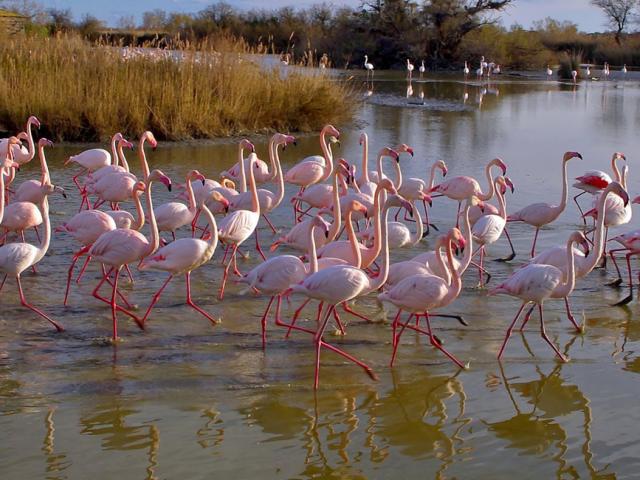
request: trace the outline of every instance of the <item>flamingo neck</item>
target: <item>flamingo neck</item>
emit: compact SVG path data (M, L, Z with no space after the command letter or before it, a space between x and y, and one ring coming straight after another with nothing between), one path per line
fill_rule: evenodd
M431 190L433 188L435 179L435 173L437 168L437 164L434 163L430 169L430 173L429 182L427 186L427 192Z
M204 215L209 226L210 232L211 237L203 257L204 260L207 261L212 257L214 252L217 247L218 241L218 232L217 223L215 220L215 218L207 206L203 202L202 209L202 213Z
M275 145L275 139L273 135L268 144L268 151L270 162L270 166L271 170L268 174L270 181L276 178L278 174L278 169L276 165L274 155L273 157L274 151L278 149ZM275 146L275 150L274 147Z
M345 228L347 235L348 240L350 245L355 263L353 266L357 268L362 268L363 261L362 254L359 243L356 237L352 222L352 217L353 211L349 209L345 223Z
M443 243L439 243L435 251L436 256L435 260L438 267L443 273L443 279L447 285L451 284L452 277L451 276L451 272L445 260L445 256L443 251L445 244Z
M463 259L458 268L457 273L461 276L466 270L470 264L473 252L473 247L472 243L473 239L472 230L469 217L469 212L472 205L470 201L467 201L463 214L464 223L465 247L465 251Z
M554 298L563 298L568 296L573 290L575 286L575 282L576 278L575 273L575 262L574 247L575 240L569 239L566 246L567 264L568 268L566 273L567 275L563 282L554 290L553 294Z
M363 263L362 268L368 268L371 263L375 260L380 253L384 243L384 239L382 237L383 223L381 220L382 206L381 208L382 199L385 191L383 187L378 186L375 193L374 204L374 243L372 247L366 249L366 259Z
M622 160L621 158L616 155L615 154L612 158L611 162L611 166L614 173L615 179L617 181L622 184L622 177L617 165L617 160Z
M401 167L399 161L395 161L394 166L394 168L396 176L396 180L394 184L397 190L401 188L403 179L402 174Z
M246 172L244 160L244 147L240 143L238 150L238 159L240 170L240 188L239 193L245 193L247 190L247 185Z
M308 243L309 247L308 251L309 259L309 269L308 274L312 274L317 272L319 267L318 266L317 250L315 241L315 237L314 233L316 226L311 224L309 231Z
M153 208L153 204L151 192L153 182L151 181L147 183L146 196L147 209L149 217L149 222L151 230L151 237L148 250L145 256L151 255L158 249L159 245L159 236L158 229L154 212Z
M504 194L501 191L501 189L496 189L496 195L498 200L499 208L499 216L505 220L505 222L507 218L506 207L506 203Z
M285 194L285 187L283 173L281 164L279 158L278 149L278 145L274 143L270 152L273 152L272 166L275 168L275 173L277 180L278 185L277 196L276 200L272 208L273 211L281 204L284 198Z
M422 222L422 218L419 209L416 207L415 200L410 201L413 211L414 219L416 223L416 231L412 237L410 242L414 246L418 244L422 238L424 231Z
M138 153L141 164L142 172L143 170L143 177L146 182L148 178L150 173L150 172L144 148L144 144L148 138L145 136L143 136L140 141L138 147Z
M441 306L445 306L449 304L458 297L462 288L462 284L461 277L458 273L454 266L453 259L452 246L452 242L450 238L447 243L446 250L447 262L448 268L451 274L451 283L450 283L446 294L441 305Z
M363 151L362 156L362 160L361 164L362 170L360 173L359 180L358 182L361 184L368 183L370 182L368 171L368 136L365 132L364 134Z
M32 133L32 124L30 120L27 124L27 131L28 139L27 137L28 147L29 157L27 161L31 161L34 158L35 154L35 144Z
M115 134L112 138L110 143L111 149L112 158L111 163L113 166L117 166L119 161L119 160L116 147L116 138Z
M333 221L329 230L327 241L334 241L340 231L342 218L341 217L341 209L339 193L338 188L338 173L337 168L333 175Z
M562 180L563 183L562 188L562 196L560 204L557 208L557 214L558 216L563 212L566 207L568 196L568 190L567 167L567 161L563 161Z
M254 171L254 157L250 155L249 168L249 181L251 193L252 203L251 210L255 213L260 214L260 209L259 200L255 178ZM241 164L244 165L244 162Z
M383 258L381 267L377 277L370 281L369 287L370 291L375 291L382 287L387 281L389 270L389 254L388 231L388 217L389 207L385 205L383 212L383 222L381 240L383 245L382 252L382 256Z
M596 223L594 235L595 235L595 242L592 254L584 262L581 269L575 274L579 277L585 276L593 270L599 262L603 253L605 241L605 227L604 229L606 199L612 192L608 186L598 199Z
M120 143L117 147L117 153L119 161L126 172L129 173L130 169L128 163L124 154L123 147Z
M186 183L187 192L188 200L188 205L189 211L194 212L196 211L197 207L195 196L193 188L192 180L188 177Z
M339 179L339 185L340 183L339 190L339 195L343 196L348 194L349 192L349 188L344 177L340 176Z
M5 181L4 183L5 177L5 168L0 168L0 223L2 222L4 214L5 202Z
M49 208L48 199L46 195L45 195L40 206L41 211L43 219L43 226L44 230L42 236L40 245L38 249L38 253L35 260L32 265L39 262L43 258L47 252L50 244L51 236L51 229L49 213Z
M495 189L491 167L493 166L490 162L485 168L485 174L487 179L488 185L488 190L486 194L479 194L478 197L480 200L485 201L489 200L493 197L495 193Z
M48 167L45 156L44 149L44 145L38 145L38 154L41 166L41 186L44 186L45 184L50 183L50 177Z
M145 221L145 214L142 205L140 197L140 193L136 191L133 196L133 200L135 205L136 211L136 218L134 223L129 228L133 230L140 231L144 225Z
M333 161L331 149L327 142L325 141L326 131L323 129L320 135L320 142L323 155L325 160L324 173L319 182L324 182L332 174L333 170Z
M16 168L14 167L10 167L7 177L6 184L5 186L8 186L12 184L15 179L16 175Z

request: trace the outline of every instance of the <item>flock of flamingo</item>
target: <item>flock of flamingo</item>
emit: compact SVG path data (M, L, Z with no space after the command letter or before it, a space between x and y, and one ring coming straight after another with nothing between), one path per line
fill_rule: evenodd
M407 328L427 336L431 344L461 368L469 367L448 351L431 327L432 317L448 317L466 325L462 316L437 313L454 302L462 291L462 276L470 269L478 272L480 288L492 278L485 264L485 248L505 234L513 251L502 262L516 257L507 227L510 222L523 222L535 228L530 260L503 282L488 291L488 295L505 294L523 301L507 330L497 358L501 358L509 337L524 309L530 305L520 328L524 327L537 305L542 337L562 361L568 361L546 334L542 307L547 300L562 299L574 329L582 330L570 311L569 298L577 282L606 259L608 240L621 246L607 252L616 265L618 286L623 282L614 254L625 253L631 293L619 303L629 303L633 297L630 258L640 253L640 234L638 230L608 239L608 228L630 222L631 207L626 189L628 169L624 155L616 152L610 161L614 178L602 171L590 171L577 178L573 186L580 190L575 202L585 193L593 197L593 208L583 213L584 230L571 233L564 244L535 254L539 229L556 221L567 206L569 191L567 164L583 157L577 152L566 152L561 161L562 192L559 204L536 203L508 215L505 197L515 189L507 175L507 165L497 157L485 166L486 186L470 176L449 177L444 160L432 164L428 178L403 178L400 156L415 154L407 144L382 148L377 155L377 170L369 171L368 136L361 133L362 160L359 166L342 158L334 160L332 146L339 141L339 131L329 124L320 131L321 155L308 156L284 173L278 151L295 142L294 136L276 133L268 143L269 163L259 159L250 140L239 141L237 163L214 181L195 170L189 171L177 200L154 207L152 185L158 182L171 190L173 183L163 172L149 167L144 146L157 147L153 133L143 132L137 146L141 178L132 173L122 150L134 145L118 133L111 139L111 150L90 149L68 158L66 164L81 169L73 177L80 199L79 212L54 230L72 237L79 246L70 263L64 300L66 306L76 263L85 256L78 282L92 259L103 271L92 295L110 306L114 341L118 338L118 314L130 317L144 330L164 289L175 276L186 276L186 303L215 325L215 319L191 298L191 272L211 262L221 242L224 270L218 296L222 301L229 274L236 275L251 291L269 298L261 323L263 348L270 313L275 302L275 325L312 336L315 349L314 387L318 387L321 349L327 349L358 365L374 379L375 375L368 365L326 340L325 332L330 322L345 333L338 309L369 322L347 302L374 294L379 302L398 308L393 323L391 366L395 361L401 337ZM40 125L37 117L29 117L25 132L0 140L0 150L5 156L0 177L0 225L5 232L0 249L0 271L6 275L16 278L21 303L62 331L62 325L26 300L21 282L22 273L44 259L53 236L47 196L65 192L51 182L44 150L53 147L48 139L34 140L32 128ZM134 279L129 266L166 272L167 277L141 317L118 287L123 273ZM285 183L300 187L289 203L293 208L292 228L272 242L268 259L261 246L257 226L262 220L276 233L268 214L285 205ZM449 199L458 203L457 226L438 236L433 251L420 249L420 240L435 229L428 216L433 204ZM236 264L239 250L251 237L264 261L243 275ZM19 166L34 158L37 149L42 178L15 185ZM295 294L305 298L289 322L281 319L281 300ZM318 301L316 328L296 324L303 308L312 301ZM392 263L389 251L406 246L422 250L410 260ZM40 242L35 246L25 241L25 230L35 228ZM395 173L389 177L383 172L383 161L390 161ZM129 201L135 205L135 215L119 207ZM275 255L278 248L286 248L292 253ZM103 287L111 288L108 297L100 293ZM161 240L161 233L171 234L170 241ZM593 217L594 225L587 228L587 218ZM146 222L150 234L141 233Z

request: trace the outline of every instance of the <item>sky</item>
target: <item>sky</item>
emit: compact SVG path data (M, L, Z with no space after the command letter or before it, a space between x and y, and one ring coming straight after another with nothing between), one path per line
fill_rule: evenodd
M605 19L600 10L590 4L590 0L515 0L514 4L501 14L502 22L506 27L514 23L518 23L526 27L530 27L534 21L548 16L560 20L568 20L577 24L581 30L589 32L601 31L605 30ZM190 13L200 11L215 0L119 0L99 1L73 0L39 0L48 8L70 8L76 18L80 18L84 13L89 13L105 21L110 25L116 25L119 17L132 15L139 21L143 12L157 8L161 8L165 10ZM271 0L267 3L263 0L225 0L230 4L240 9L263 8L266 4L271 8L293 5L300 7L321 3L321 0ZM327 2L336 5L347 5L355 7L360 5L360 0L347 0Z

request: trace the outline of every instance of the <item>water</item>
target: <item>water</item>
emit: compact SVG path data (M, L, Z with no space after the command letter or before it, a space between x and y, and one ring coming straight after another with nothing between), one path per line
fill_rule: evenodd
M223 322L215 328L184 305L184 282L178 278L167 288L144 333L123 317L119 322L123 341L115 347L103 340L110 335L110 310L89 296L98 275L94 267L79 287L74 286L68 309L62 306L63 286L70 254L78 246L58 233L37 275L25 274L26 297L62 322L67 330L60 335L19 306L14 283L7 283L1 297L0 336L0 470L3 478L230 478L388 478L401 470L406 478L504 478L517 472L521 478L632 477L640 466L637 447L640 331L637 302L619 309L608 307L627 292L601 286L613 273L597 270L579 283L571 299L577 317L587 325L584 335L576 335L565 318L561 301L547 303L547 331L571 361L560 365L540 338L534 321L526 332L513 335L501 365L495 357L505 330L518 305L515 299L485 296L486 291L474 288L477 278L473 269L466 276L461 297L445 311L463 313L470 327L440 318L433 325L448 349L472 367L462 372L415 334L404 334L395 368L389 369L391 331L389 324L364 324L349 318L346 337L329 339L372 366L380 378L376 382L329 352L323 352L320 391L312 391L313 352L310 340L301 334L284 341L282 331L270 325L266 352L261 349L259 320L267 299L239 294L241 286L231 284L223 304L214 299L221 275L219 250L212 263L194 273L194 299ZM404 175L424 177L433 160L445 159L451 174L482 176L485 163L498 155L507 163L517 192L506 197L510 212L536 200L559 201L561 157L565 150L578 150L585 158L569 162L570 179L593 167L608 171L612 152L625 151L631 168L630 194L639 193L638 177L634 175L640 102L640 90L636 81L583 83L577 87L532 79L503 79L488 85L449 76L413 82L413 102L419 102L423 91L425 105L407 105L405 79L377 73L374 89L358 115L371 140L371 159L382 145L406 142L415 148L416 158L402 157ZM235 143L165 145L148 155L152 167L161 168L179 183L191 167L213 176L236 161ZM79 202L63 160L82 146L57 146L48 153L53 180L72 192L68 201L52 196L53 224L57 225L76 210ZM519 255L511 265L489 262L493 286L525 261L533 233L527 225L511 225L511 230ZM540 232L540 248L563 243L570 231L580 226L576 207L571 203L558 222ZM134 271L136 283L123 289L142 309L165 278L165 273ZM319 152L317 137L309 135L282 155L285 169L304 156ZM359 163L358 130L344 130L337 155ZM452 224L456 205L439 198L430 213L442 232ZM434 246L432 235L419 248L392 252L392 260L401 260ZM272 218L278 226L290 225L292 214L287 202ZM355 308L373 317L378 313L373 297L358 301ZM491 259L505 254L507 246L502 240L488 249ZM21 170L18 181L37 176L36 163ZM157 204L172 197L160 186L154 190ZM266 138L254 138L259 155L266 157ZM257 263L256 253L239 265L244 272ZM292 306L285 305L285 319L301 301L293 296ZM268 229L260 228L265 244L274 238ZM140 169L133 155L128 155L136 172Z

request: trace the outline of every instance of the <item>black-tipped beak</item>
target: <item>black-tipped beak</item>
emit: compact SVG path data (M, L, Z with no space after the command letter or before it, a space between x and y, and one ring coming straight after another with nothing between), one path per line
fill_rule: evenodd
M201 181L203 186L204 186L206 182L205 179L202 179Z
M170 182L167 186L168 191L171 192L172 190L172 185Z
M68 199L67 198L66 192L62 191L61 193L64 199Z
M329 231L327 230L325 230L325 238L329 238Z
M293 146L297 146L297 141L295 141L293 142L292 143Z

